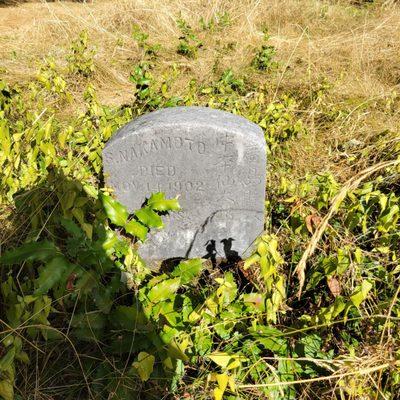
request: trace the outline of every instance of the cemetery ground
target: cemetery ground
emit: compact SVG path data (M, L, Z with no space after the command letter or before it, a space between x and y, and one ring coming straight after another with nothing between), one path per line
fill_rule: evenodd
M88 4L71 2L25 3L0 8L0 398L12 399L396 399L400 390L400 285L400 194L400 4L395 1L180 1L103 0ZM146 223L132 235L126 230L126 211L107 194L102 173L102 149L116 130L135 117L161 108L183 105L219 108L245 117L262 127L267 145L268 168L265 204L265 230L248 259L214 265L208 260L189 260L151 272L135 255L152 224ZM179 208L179 201L156 195L145 209L158 221Z

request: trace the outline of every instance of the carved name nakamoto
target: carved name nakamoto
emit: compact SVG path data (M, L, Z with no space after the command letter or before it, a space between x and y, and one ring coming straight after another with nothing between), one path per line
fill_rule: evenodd
M109 162L118 164L125 163L139 159L158 152L184 151L196 153L201 155L206 153L206 144L201 141L191 139L186 137L176 136L173 137L169 136L164 137L154 138L148 140L143 140L137 141L132 145L124 149L120 149L115 153L110 154Z

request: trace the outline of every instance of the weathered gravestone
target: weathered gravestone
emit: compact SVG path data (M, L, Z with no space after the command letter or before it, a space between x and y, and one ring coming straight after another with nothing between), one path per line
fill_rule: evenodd
M103 152L104 169L107 185L114 189L116 198L131 211L137 210L152 193L162 191L169 197L179 196L182 211L172 213L164 218L165 228L159 231L153 231L140 249L141 256L148 260L162 260L179 257L237 258L247 251L256 237L263 231L266 163L265 142L262 129L244 118L222 111L200 107L177 107L159 110L140 117L121 128L106 145Z

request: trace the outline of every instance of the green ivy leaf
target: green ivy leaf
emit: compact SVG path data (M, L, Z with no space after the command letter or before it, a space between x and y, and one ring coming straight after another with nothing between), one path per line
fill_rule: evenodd
M188 362L189 360L188 356L185 353L187 347L189 343L187 339L187 338L180 342L175 336L168 344L168 354L171 358L175 359L179 359L185 362Z
M226 368L231 360L232 358L233 357L229 354L217 351L217 352L214 353L209 355L208 358L213 361L218 365L223 368Z
M138 361L137 361L132 364L138 373L140 377L143 382L147 381L150 377L153 370L155 359L155 357L145 352L140 352L138 356Z
M126 232L132 235L137 237L143 242L145 241L147 236L148 230L148 228L139 222L135 220L131 220L126 224L124 228L125 228Z
M118 246L121 241L117 235L114 231L108 230L110 231L106 231L104 240L101 245L102 245L102 249L109 255L113 253Z
M208 355L209 360L210 359L224 370L228 370L236 368L240 366L243 358L240 355L236 354L231 355L225 352L216 351Z
M36 285L37 287L34 293L36 295L41 295L46 293L52 288L65 276L66 272L71 271L76 267L69 263L65 258L61 256L57 256L51 260L40 270L38 279L36 281Z
M140 327L145 326L148 322L143 313L135 304L131 306L117 306L110 314L109 319L112 324L115 328L120 329L134 331Z
M110 196L108 196L102 193L100 197L106 213L111 222L116 225L121 227L125 225L128 217L128 212L125 206L124 206Z
M299 344L304 352L304 354L300 354L300 356L308 357L312 358L313 357L317 357L318 353L321 349L322 341L321 337L317 334L309 334L300 339Z
M364 280L361 285L356 288L354 292L350 297L350 299L353 305L358 308L363 301L367 298L368 293L371 289L373 287L372 283L366 280Z
M165 197L164 193L160 192L153 194L148 201L148 206L152 208L153 210L162 211L179 211L181 208L179 204L178 199L165 199Z
M245 260L243 268L246 270L247 269L251 266L255 264L256 263L258 263L260 259L260 255L256 253L255 253L249 257Z
M152 312L153 316L158 316L155 318L160 318L161 315L163 315L167 322L173 327L180 325L181 325L182 319L182 313L175 310L175 306L173 302L169 301L164 301L154 305L153 304Z
M41 242L32 242L26 243L19 247L15 249L9 251L4 254L0 259L0 264L9 265L13 264L17 264L26 261L46 261L60 253L56 246L52 242L44 241Z
M15 347L11 347L9 351L1 358L0 359L0 371L6 371L12 364L14 360L15 354Z
M5 400L14 400L14 393L13 384L8 380L2 379L4 380L0 380L0 397Z
M145 208L139 209L139 210L135 212L136 217L138 218L140 222L149 227L160 228L164 227L163 226L163 222L161 216L151 209L147 207Z
M98 198L98 190L92 185L86 184L83 186L83 190L90 196L96 199Z
M176 266L172 272L171 276L176 277L180 277L181 281L181 284L189 284L195 277L199 275L202 269L203 264L201 259L192 259L180 262L178 266Z
M213 337L211 331L205 326L198 326L195 331L195 337L194 344L196 351L200 354L198 355L203 356L210 352L212 348L213 342Z
M261 325L257 325L257 327L250 330L253 336L257 341L259 343L267 349L278 355L282 356L286 356L288 351L288 347L287 340L283 337L283 333L279 330L273 327Z
M153 303L157 303L165 300L171 298L175 294L179 287L181 283L181 278L175 278L173 279L167 279L162 281L156 285L149 291L148 296L149 300Z

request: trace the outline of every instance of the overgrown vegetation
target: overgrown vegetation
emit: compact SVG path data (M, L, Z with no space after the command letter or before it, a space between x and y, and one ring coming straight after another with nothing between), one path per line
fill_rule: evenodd
M177 90L177 81L190 74L178 59L200 59L208 41L200 35L220 35L234 23L227 11L199 19L197 25L177 16L180 35L171 39L175 63L166 63L168 52L139 25L133 25L129 38L137 47L138 55L125 78L133 84L131 100L122 105L108 106L99 101L96 50L101 44L92 42L88 31L82 31L67 47L65 61L47 57L41 64L35 77L21 83L7 82L7 71L0 85L0 205L1 209L0 298L0 397L7 399L53 398L134 399L140 398L213 399L395 399L400 389L399 319L400 233L400 131L385 126L367 137L342 137L333 142L328 136L318 144L341 169L340 173L321 162L316 167L310 159L303 160L303 175L297 159L299 146L306 146L315 130L348 127L349 120L359 122L367 115L384 114L388 119L398 117L399 97L394 89L377 101L354 99L332 102L330 92L338 83L321 76L306 93L300 88L278 90L284 75L296 60L279 60L279 51L266 36L253 51L245 71L221 63L222 54L235 50L231 43L222 48L213 62L213 74L201 81L190 77L189 84ZM101 150L116 129L138 115L160 108L178 105L206 105L239 114L260 125L265 133L269 162L265 230L248 259L234 263L226 262L214 268L207 260L187 260L152 273L136 253L150 229L162 229L164 213L179 210L178 199L166 199L162 193L153 194L142 209L131 215L112 196L103 184Z

